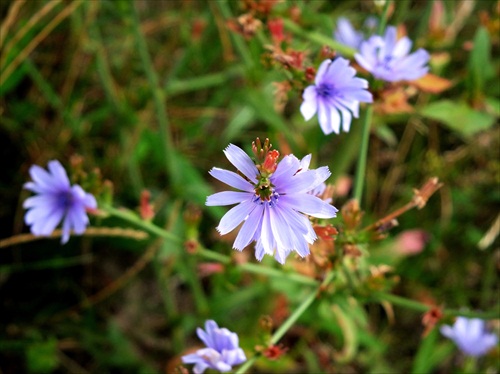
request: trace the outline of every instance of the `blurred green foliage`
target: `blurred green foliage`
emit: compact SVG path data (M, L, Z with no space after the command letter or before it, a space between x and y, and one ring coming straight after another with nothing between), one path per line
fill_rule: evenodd
M344 15L359 27L368 15L380 15L382 9L372 1L288 0L277 2L266 16L261 13L256 34L243 36L230 27L258 1L130 0L97 1L15 0L0 3L2 21L0 73L0 147L2 166L0 181L0 238L7 238L24 232L22 201L29 195L22 188L31 165L58 159L93 192L101 196L113 188L113 205L139 211L141 191L149 189L155 213L154 223L182 239L138 239L126 236L75 236L62 248L57 240L42 239L1 248L0 281L1 318L0 341L0 372L63 373L129 373L173 372L183 353L199 344L194 330L209 318L238 333L246 353L265 343L267 335L258 323L262 316L271 315L276 327L312 292L310 287L284 279L247 273L230 265L204 275L201 266L214 265L186 252L185 240L195 239L214 252L233 255L231 235L220 238L214 228L226 209L204 207L206 196L223 187L207 175L212 166L231 168L221 151L231 142L249 151L252 139L268 137L282 154L313 155L313 166L328 165L337 186L353 176L361 133L356 120L347 134L324 136L315 119L305 122L300 114L301 90L290 90L279 100L274 83L290 79L290 72L269 58L267 19L283 18L293 26L285 28L291 49L307 52L304 64L316 68L324 57L320 49L331 37L337 18ZM428 177L437 176L445 185L422 210L413 210L400 217L389 238L364 252L367 267L386 263L398 277L393 293L426 303L457 309L498 310L498 279L500 259L498 232L494 224L500 208L499 63L499 3L492 1L400 1L393 2L388 23L404 25L409 37L432 54L432 72L453 84L442 93L418 92L408 100L413 111L390 113L376 111L370 145L363 207L365 226L406 203ZM253 367L254 372L452 373L463 358L435 329L423 338L422 313L371 301L368 294L355 295L346 287L314 303L281 341L289 350L278 361L260 360ZM428 240L420 253L409 256L399 252L398 234L416 228L426 232ZM129 227L115 217L93 217L93 227ZM499 349L482 361L483 369L498 373ZM253 261L253 248L248 248L233 261ZM350 194L334 196L334 205L341 208ZM272 259L265 258L262 265L279 268ZM291 266L283 267L288 274L297 271Z

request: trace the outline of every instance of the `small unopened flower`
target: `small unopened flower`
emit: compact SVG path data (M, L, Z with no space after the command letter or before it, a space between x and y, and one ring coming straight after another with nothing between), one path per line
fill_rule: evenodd
M366 90L368 86L368 82L363 79L355 77L356 70L349 66L349 61L341 57L331 60L325 60L320 66L316 75L315 81L315 85L308 86L304 91L303 96L303 102L300 108L302 114L307 121L317 113L320 126L325 134L329 134L333 132L339 133L341 125L346 133L349 129L353 115L356 119L359 115L359 102L365 102L370 103L373 101L372 94Z
M363 40L363 32L356 30L348 19L343 17L340 17L337 22L337 26L334 32L334 39L339 42L345 45L357 50Z
M440 330L443 335L453 341L460 349L463 353L470 356L477 357L484 355L498 343L498 338L495 334L486 332L485 323L483 320L475 318L470 319L463 317L457 317L453 327L446 325L441 326Z
M208 368L214 369L220 372L227 372L232 370L232 366L241 364L246 361L246 357L243 351L239 346L239 340L237 334L228 330L227 328L220 328L214 320L207 320L205 323L205 330L197 327L197 335L205 344L207 348L199 349L195 353L182 356L182 362L186 364L195 364L193 371L196 374L201 374Z
M215 178L239 190L219 192L208 197L206 204L210 206L238 204L227 212L222 218L217 229L222 236L235 229L239 224L243 222L232 248L242 251L252 240L256 242L256 257L260 262L265 254L274 255L277 261L283 264L290 253L295 251L303 258L310 253L308 245L313 243L317 237L308 218L305 214L319 218L331 218L336 216L337 209L319 198L308 193L316 188L330 176L329 168L308 169L310 156L306 156L302 162L292 155L285 156L279 163L277 159L277 151L270 151L266 140L265 152L254 147L254 152L261 163L256 165L244 151L231 143L224 152L229 161L237 168L240 174L214 167L209 173Z
M337 22L336 28L334 31L334 39L339 42L354 49L358 50L367 33L369 35L374 32L375 29L378 24L378 20L374 17L368 17L364 23L363 29L366 31L366 34L362 31L357 31L348 19L344 17L340 17Z
M71 229L77 234L83 234L89 222L85 209L93 209L97 208L97 203L93 195L84 191L79 185L75 185L71 186L69 179L65 170L59 162L55 160L48 163L48 171L36 165L31 166L30 170L30 174L33 181L25 184L23 187L37 194L25 200L23 207L29 210L25 213L25 223L30 226L32 234L39 236L49 236L59 224L62 220L62 234L61 243L65 244L69 239Z
M397 28L392 26L387 28L384 37L376 35L372 36L366 41L362 42L360 46L359 51L355 56L356 61L365 69L371 73L375 78L390 82L394 82L404 80L415 80L425 75L429 69L427 65L430 57L428 52L422 49L410 54L412 43L408 37L403 37L397 40Z

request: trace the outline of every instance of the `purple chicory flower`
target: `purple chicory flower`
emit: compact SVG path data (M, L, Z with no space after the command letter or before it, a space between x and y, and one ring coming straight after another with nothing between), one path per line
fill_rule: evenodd
M303 96L303 102L299 110L307 121L317 113L320 126L324 133L327 134L334 132L338 134L342 125L344 131L349 131L351 122L353 115L356 119L359 115L359 103L364 102L371 103L373 100L372 94L365 89L368 87L368 82L363 79L355 77L356 70L349 65L349 61L341 57L337 57L336 59L323 61L319 68L315 78L315 85L308 86L304 91Z
M404 80L415 80L425 75L429 69L427 65L430 57L428 52L423 49L420 49L413 53L409 54L412 44L411 40L406 36L397 40L397 28L392 26L387 28L384 37L376 35L372 36L366 41L362 42L359 51L355 56L356 61L376 78L389 82L394 82Z
M41 236L47 236L51 234L61 221L63 221L61 243L65 244L69 239L71 229L77 234L82 234L85 230L89 222L86 212L87 208L93 209L97 208L97 203L93 195L84 191L79 185L75 185L71 186L66 172L62 165L56 160L48 162L48 171L36 165L31 166L29 171L33 181L24 184L24 188L36 193L38 195L30 197L24 201L23 207L28 209L25 215L25 223L30 226L31 231L34 235Z
M460 349L463 353L470 356L477 357L484 355L497 344L498 338L494 333L488 333L485 329L485 323L483 320L475 318L470 319L463 317L457 317L453 327L446 325L441 326L440 331L444 336L452 340Z
M308 192L315 189L331 175L328 168L309 169L309 155L302 162L292 155L285 156L278 164L279 151L267 149L262 155L263 163L256 166L250 157L239 147L230 144L224 152L229 161L236 167L241 174L215 167L209 172L215 178L239 190L219 192L208 197L206 204L210 206L238 204L227 212L222 218L217 229L222 236L235 229L239 224L243 223L233 245L234 249L242 251L251 241L256 241L256 258L260 261L265 254L274 255L277 261L284 265L286 257L294 250L303 258L310 253L308 245L313 243L317 237L308 218L304 214L320 218L331 218L336 216L337 209ZM258 153L254 144L254 152Z
M186 364L195 364L193 371L196 374L202 374L208 368L214 369L220 372L227 372L231 370L233 365L238 365L246 361L246 357L243 351L239 346L238 337L236 333L230 331L226 328L219 328L216 322L208 319L205 323L205 332L202 328L197 328L197 335L205 344L208 348L199 349L195 353L182 356L182 362Z

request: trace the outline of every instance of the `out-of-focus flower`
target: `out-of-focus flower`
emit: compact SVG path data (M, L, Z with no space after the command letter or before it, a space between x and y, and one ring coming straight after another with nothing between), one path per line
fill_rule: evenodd
M497 344L498 338L494 333L488 333L485 329L485 323L483 320L475 318L470 319L463 317L457 317L453 327L446 325L441 326L440 330L443 335L453 341L460 349L463 353L470 356L477 357L484 355Z
M356 61L376 78L390 82L394 82L402 80L415 80L425 75L429 69L427 65L430 58L429 53L422 48L413 53L409 53L412 45L411 41L407 36L397 40L397 29L391 26L387 28L384 37L376 35L361 43L360 52L355 55Z
M358 50L361 44L365 38L365 35L369 35L373 34L378 24L377 18L373 17L369 17L365 20L363 28L365 32L356 30L348 19L344 17L340 17L337 22L336 30L335 28L334 33L334 39L339 42L354 49Z
M337 22L337 26L334 32L334 39L339 42L345 45L357 50L363 40L363 33L356 30L348 19L343 17L340 17Z
M65 244L69 239L71 229L77 234L82 234L85 230L89 222L85 209L93 209L97 208L97 203L93 195L84 191L79 185L75 185L71 186L69 179L65 170L59 161L53 160L48 163L48 172L39 166L35 165L31 166L30 171L32 182L25 183L24 188L38 194L25 200L23 207L28 209L25 215L25 223L30 226L31 231L34 235L41 236L47 236L51 234L61 221L63 222L61 243Z
M331 60L325 60L320 66L316 75L315 81L315 85L308 86L304 91L303 96L304 100L300 108L302 114L306 120L310 119L317 113L320 126L324 133L327 134L334 132L338 134L342 125L344 131L349 131L351 122L353 115L356 119L359 115L359 102L365 102L370 103L373 101L372 94L365 89L368 87L368 82L363 79L355 77L356 70L349 66L349 61L341 57Z
M285 40L284 27L282 18L278 18L276 19L272 19L268 20L267 25L271 34L271 37L275 45L278 45Z
M398 253L405 255L415 255L421 252L424 248L429 239L429 235L426 231L417 229L403 231L396 238L395 250L396 249Z
M237 334L228 330L227 328L220 328L214 320L207 320L205 323L205 330L197 327L197 335L205 344L208 348L199 349L194 353L182 356L182 362L186 364L195 364L193 371L196 374L201 374L208 368L214 369L220 372L227 372L232 370L232 366L241 364L247 360L244 352L239 346L239 340Z
M217 229L222 236L233 230L243 221L242 226L233 245L233 249L242 250L253 241L256 241L256 258L260 261L265 254L274 255L277 261L284 265L286 257L294 250L303 258L310 253L308 243L312 244L317 237L308 218L304 214L320 218L331 218L336 216L337 209L308 192L314 189L329 177L330 173L327 167L301 171L302 166L306 165L308 156L302 162L292 155L285 156L278 164L279 151L274 150L270 151L267 140L264 149L260 149L260 140L257 147L254 142L254 153L262 163L256 166L250 157L240 147L230 144L224 152L229 161L236 167L241 174L214 167L209 173L215 178L239 190L219 192L208 197L206 203L210 206L238 204L227 212L222 218Z

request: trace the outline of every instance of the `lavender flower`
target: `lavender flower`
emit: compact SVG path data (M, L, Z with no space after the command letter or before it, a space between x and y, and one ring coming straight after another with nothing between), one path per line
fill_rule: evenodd
M357 50L362 42L364 37L362 32L355 29L347 18L340 17L337 22L337 27L334 33L334 39L339 42L345 45Z
M464 354L476 357L484 355L497 344L498 338L495 334L485 332L485 323L483 320L474 318L470 319L463 317L458 317L454 323L453 327L446 325L441 326L440 330L443 335L453 341L460 349Z
M388 27L384 37L376 35L361 43L360 52L355 55L356 61L376 78L390 82L394 82L402 80L415 80L425 75L429 69L427 65L430 57L427 51L420 49L413 53L409 54L412 44L411 40L407 36L397 40L397 31L395 27Z
M241 175L224 169L214 168L209 172L215 178L239 190L219 192L208 197L206 204L210 206L238 204L227 212L222 218L217 229L222 236L233 230L243 222L232 248L242 251L251 241L256 241L256 258L260 261L265 254L274 255L277 261L284 265L286 257L294 250L303 258L310 253L308 245L313 243L317 237L308 218L303 213L320 218L331 218L336 216L337 209L308 192L314 189L329 177L330 173L327 167L309 170L300 170L309 166L308 155L302 162L292 155L285 156L278 164L279 151L269 151L270 146L267 139L264 149L260 149L260 141L257 139L257 146L253 144L254 153L263 163L256 166L250 157L237 146L230 144L224 152L229 161L238 169Z
M370 103L373 101L372 94L365 89L368 87L368 82L363 79L355 77L355 69L349 66L349 61L341 57L339 57L334 60L325 60L320 66L316 75L315 81L315 85L308 86L304 91L303 96L304 100L300 108L302 114L307 121L317 112L320 126L325 134L329 134L332 132L339 134L341 123L344 131L349 131L353 115L356 119L359 115L359 102L366 102Z
M196 374L201 374L208 368L214 369L220 372L226 372L231 370L233 365L237 365L246 361L246 357L243 351L239 346L238 337L236 333L232 332L225 328L219 328L216 322L208 319L205 323L205 331L197 327L197 335L203 341L207 347L196 351L196 353L186 355L182 357L183 363L190 364L195 364L193 371Z
M32 234L39 236L47 236L51 234L59 223L63 220L61 244L65 244L69 239L71 229L77 234L82 234L85 230L89 222L86 212L86 208L96 208L97 204L93 195L84 191L79 185L75 185L71 186L66 171L58 161L50 161L48 164L48 172L44 169L36 165L31 166L30 173L33 182L29 182L24 185L25 188L37 194L25 200L23 207L28 209L25 215L25 223L30 226Z

